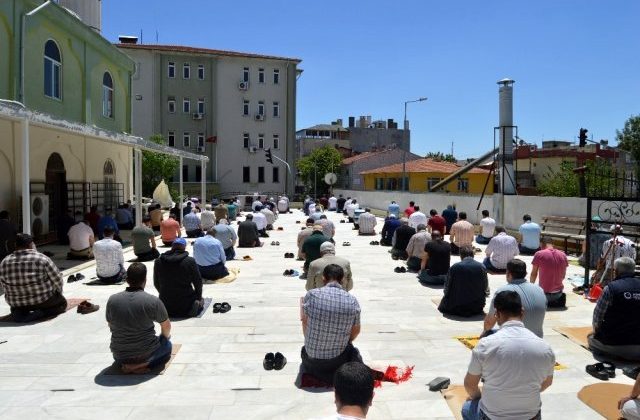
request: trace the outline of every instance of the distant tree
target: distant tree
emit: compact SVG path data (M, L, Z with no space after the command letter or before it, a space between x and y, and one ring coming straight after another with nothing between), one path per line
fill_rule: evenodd
M179 165L179 159L170 155L146 151L143 151L142 158L142 179L143 195L150 197L157 186L163 179L169 184ZM158 134L150 136L149 140L157 144L164 145L165 141L162 135ZM171 190L172 196L176 201L175 192Z
M546 196L569 197L580 197L579 178L580 174L574 171L576 168L575 162L563 161L556 170L549 168L548 170L537 183L537 189L540 195ZM617 178L617 172L612 162L602 159L586 162L585 179L588 196L601 196L606 195L614 197L622 194L623 189L629 187L624 185L622 180Z
M616 130L616 139L621 149L629 152L634 160L636 179L640 179L640 115L628 117L622 130ZM640 184L638 184L638 189L640 189Z
M329 187L324 181L325 174L331 172L338 173L342 162L342 156L338 150L331 146L325 146L311 152L308 156L304 157L297 161L297 168L300 174L301 181L303 182L307 190L312 192L314 189L314 184L317 185L317 194L319 195L328 192Z
M442 161L456 163L457 161L453 154L444 154L441 152L430 152L425 155L425 158L432 159L435 161Z

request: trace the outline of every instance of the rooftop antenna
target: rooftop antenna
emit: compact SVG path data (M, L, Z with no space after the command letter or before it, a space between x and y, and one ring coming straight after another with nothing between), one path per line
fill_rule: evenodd
M159 44L159 33L157 29L156 30L156 44Z
M143 31L141 28L140 33L140 44L143 44Z

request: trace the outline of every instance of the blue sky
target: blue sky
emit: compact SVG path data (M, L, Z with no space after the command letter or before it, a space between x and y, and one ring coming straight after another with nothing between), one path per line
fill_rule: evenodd
M145 43L155 43L157 30L160 43L189 45L302 58L303 75L298 82L298 128L351 116L370 115L374 118L402 120L404 101L427 95L428 101L409 105L408 117L412 128L412 151L421 154L431 151L449 152L453 140L456 158L471 157L492 149L494 128L498 120L497 80L507 77L514 79L514 123L519 126L519 137L538 145L543 139L575 139L581 126L586 127L595 140L608 139L614 144L615 133L630 115L640 114L640 63L638 26L640 0L538 0L534 2L497 0L396 1L278 0L263 1L157 0L105 0L103 4L103 34L114 42L119 34L138 35L142 29Z

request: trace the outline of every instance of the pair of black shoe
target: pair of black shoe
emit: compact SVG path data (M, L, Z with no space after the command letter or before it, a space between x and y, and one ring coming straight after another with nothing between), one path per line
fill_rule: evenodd
M231 308L230 304L226 302L221 302L223 303L214 303L213 308L213 313L224 313L228 312Z
M371 240L370 245L380 245L380 242L378 241L372 241Z
M67 283L73 283L71 282L81 281L85 279L85 277L83 274L79 273L77 273L77 274L69 276L67 280Z
M284 256L284 258L293 258L295 257L294 253L285 253Z
M586 372L592 376L596 378L601 380L606 381L610 378L615 378L616 374L615 371L616 367L612 363L606 362L602 362L586 366Z
M276 354L270 352L265 355L263 362L263 366L265 370L279 370L283 369L287 362L286 358L279 352L274 353Z
M406 273L407 271L406 267L401 266L394 268L394 272L399 273Z
M272 241L271 244L273 246L278 246L281 244L277 241Z

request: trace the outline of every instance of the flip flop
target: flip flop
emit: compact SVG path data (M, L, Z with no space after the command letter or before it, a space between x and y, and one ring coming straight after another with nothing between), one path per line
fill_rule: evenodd
M221 303L214 303L213 308L213 313L219 313L221 310Z
M224 313L228 312L231 308L231 307L228 302L223 302L221 305L220 309L220 313Z
M265 370L273 370L274 368L275 358L274 354L270 352L266 354L263 360L263 366Z
M276 370L282 370L286 364L287 360L284 356L284 355L279 352L276 352L274 357L274 361L273 368Z

